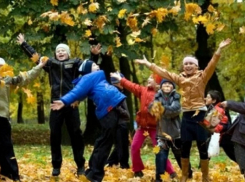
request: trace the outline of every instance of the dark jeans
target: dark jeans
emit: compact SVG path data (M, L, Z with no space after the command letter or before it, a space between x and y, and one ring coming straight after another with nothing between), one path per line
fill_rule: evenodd
M93 180L102 181L102 180L104 176L104 166L107 160L109 155L116 136L116 131L118 124L118 115L114 108L105 116L101 119L99 121L101 125L101 137L97 138L94 145L94 149L90 158L89 163L89 169L86 170L86 177L91 180Z
M162 181L161 178L160 174L161 175L164 174L166 169L166 164L168 157L169 152L169 148L164 149L164 148L161 147L160 152L156 154L155 162L156 166L156 181Z
M56 111L51 110L50 117L50 128L51 132L50 137L51 148L52 162L53 168L60 168L62 163L61 141L62 126L64 122L65 122L71 141L72 150L73 150L74 159L78 168L80 168L84 167L85 159L83 156L84 152L84 144L83 139L82 132L80 128L80 121L78 108L73 108L69 106L70 107L65 107L60 110Z
M10 178L11 179L15 180L19 180L19 173L17 161L15 157L13 146L11 138L11 126L7 118L0 117L0 160L1 170L1 174Z
M118 124L116 134L116 138L114 148L107 161L107 164L111 165L109 166L116 165L119 163L121 168L129 168L129 141L128 137L129 133L128 127L128 123L125 122L123 123Z

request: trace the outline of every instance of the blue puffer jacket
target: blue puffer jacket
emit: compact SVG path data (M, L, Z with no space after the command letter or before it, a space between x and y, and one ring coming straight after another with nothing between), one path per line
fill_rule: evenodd
M93 72L86 75L82 77L81 78L78 82L75 87L64 96L61 98L62 102L66 105L70 105L72 103L77 100L81 101L88 97L95 103L96 107L96 115L99 120L103 117L115 107L124 99L127 97L121 93L117 88L109 84L106 80L105 74L104 71L99 71Z

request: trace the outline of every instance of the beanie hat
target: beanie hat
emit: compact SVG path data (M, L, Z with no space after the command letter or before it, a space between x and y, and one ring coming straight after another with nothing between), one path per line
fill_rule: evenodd
M91 73L92 69L92 65L94 62L90 60L86 59L88 60L83 61L83 62L79 68L79 73L80 71L82 75L84 75L90 73Z
M111 84L116 84L120 82L119 80L113 77L111 77L110 80ZM124 76L121 72L120 74L121 78L124 78Z
M4 65L5 64L5 60L2 58L0 58L0 65Z
M63 43L59 44L58 44L56 48L56 52L59 48L62 48L66 51L69 56L70 56L70 49L68 45Z
M194 64L198 66L198 60L194 57L190 56L186 56L183 60L183 64L187 63L188 62L194 63Z
M175 84L169 80L165 79L162 79L161 83L160 84L160 89L162 86L162 84L167 82L173 85L173 89L175 89Z

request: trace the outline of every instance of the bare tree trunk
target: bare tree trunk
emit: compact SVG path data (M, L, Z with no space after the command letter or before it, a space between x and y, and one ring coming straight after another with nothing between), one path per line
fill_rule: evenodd
M37 110L38 120L38 124L44 124L45 122L44 109L44 105L43 96L42 92L37 92Z

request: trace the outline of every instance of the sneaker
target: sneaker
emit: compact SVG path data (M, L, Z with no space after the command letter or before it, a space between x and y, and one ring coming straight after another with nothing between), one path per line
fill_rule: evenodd
M177 173L175 172L174 172L170 174L170 178L173 179L178 177Z
M53 168L52 175L53 176L58 176L60 173L60 168Z
M81 167L77 169L77 173L78 177L80 175L85 175L85 171L84 167Z
M144 175L142 171L139 171L134 173L134 177L138 177L142 178Z

